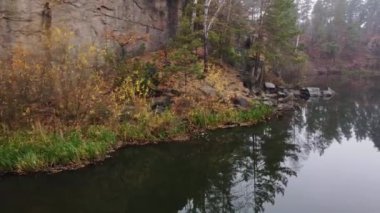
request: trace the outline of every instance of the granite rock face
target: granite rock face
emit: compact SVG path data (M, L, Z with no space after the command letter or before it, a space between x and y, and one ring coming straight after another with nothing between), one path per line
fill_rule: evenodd
M0 0L0 57L4 57L9 56L10 52L15 46L19 45L29 49L36 53L44 51L42 42L52 35L50 31L57 29L63 29L73 33L72 43L74 46L87 45L94 45L104 48L110 48L116 51L121 52L143 46L147 50L151 50L156 49L165 44L169 37L175 33L181 6L181 0L72 0ZM133 43L132 47L128 44L122 38L130 35L134 35L145 38Z

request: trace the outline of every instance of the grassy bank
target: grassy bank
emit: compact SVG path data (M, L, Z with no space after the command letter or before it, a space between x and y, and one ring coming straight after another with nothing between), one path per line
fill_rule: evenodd
M8 133L3 135L0 139L0 173L23 173L43 171L55 171L78 168L95 161L103 159L111 152L120 145L156 143L164 141L174 140L178 138L185 138L195 132L208 129L221 128L227 125L245 123L253 124L270 116L273 111L269 108L262 105L258 105L248 110L229 110L221 112L212 112L208 110L197 110L190 113L185 117L178 117L169 111L161 114L156 114L145 118L135 122L126 122L114 129L109 129L103 126L92 126L84 130L74 130L59 134L41 130Z
M58 134L41 132L42 131L28 132L14 132L9 135L5 136L0 139L0 172L6 173L9 172L21 173L38 171L62 168L79 167L92 161L99 159L103 159L106 155L116 144L116 134L113 132L102 127L97 127L93 126L86 131L77 131L73 130L62 135Z

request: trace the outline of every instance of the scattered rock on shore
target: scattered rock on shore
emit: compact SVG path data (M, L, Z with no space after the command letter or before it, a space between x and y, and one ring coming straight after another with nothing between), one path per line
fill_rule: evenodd
M239 96L235 97L234 96L231 100L235 107L247 109L251 107L252 105L250 101L243 97Z
M200 90L203 94L210 97L215 98L217 97L217 91L215 90L216 89L208 85L205 85L201 87Z

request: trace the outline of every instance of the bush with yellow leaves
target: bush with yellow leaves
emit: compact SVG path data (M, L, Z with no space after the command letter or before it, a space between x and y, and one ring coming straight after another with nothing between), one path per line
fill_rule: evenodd
M46 51L51 57L42 58L33 56L29 51L20 47L14 47L11 60L9 62L0 64L0 121L9 128L32 127L39 124L45 127L59 128L63 126L74 126L88 124L108 122L118 114L119 107L109 85L103 76L103 72L92 65L91 60L97 57L100 51L95 47L91 46L81 49L83 50L73 55L73 49L69 44L70 34L59 29L55 29L52 36L54 40L46 43L48 48Z

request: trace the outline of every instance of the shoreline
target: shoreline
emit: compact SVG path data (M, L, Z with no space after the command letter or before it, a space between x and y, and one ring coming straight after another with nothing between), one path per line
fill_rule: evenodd
M204 132L219 129L225 129L243 127L254 126L260 123L269 121L274 117L279 115L279 110L275 107L264 107L264 105L260 105L251 109L252 110L263 110L263 112L258 115L259 117L249 119L244 122L238 122L230 121L218 124L215 126L201 127L187 122L186 133L182 133L177 135L168 136L160 140L141 141L132 139L128 142L122 142L122 140L117 139L117 141L109 143L112 144L106 151L88 159L81 159L78 161L59 165L45 166L38 168L37 167L29 170L19 170L15 169L3 172L0 172L0 177L11 176L27 176L37 174L55 174L67 171L74 171L88 167L97 165L112 157L112 154L129 147L139 147L162 144L185 143L193 137L198 135ZM120 133L112 132L118 139ZM244 113L244 110L236 110L240 113ZM0 146L0 154L3 148ZM81 143L86 143L85 141Z

